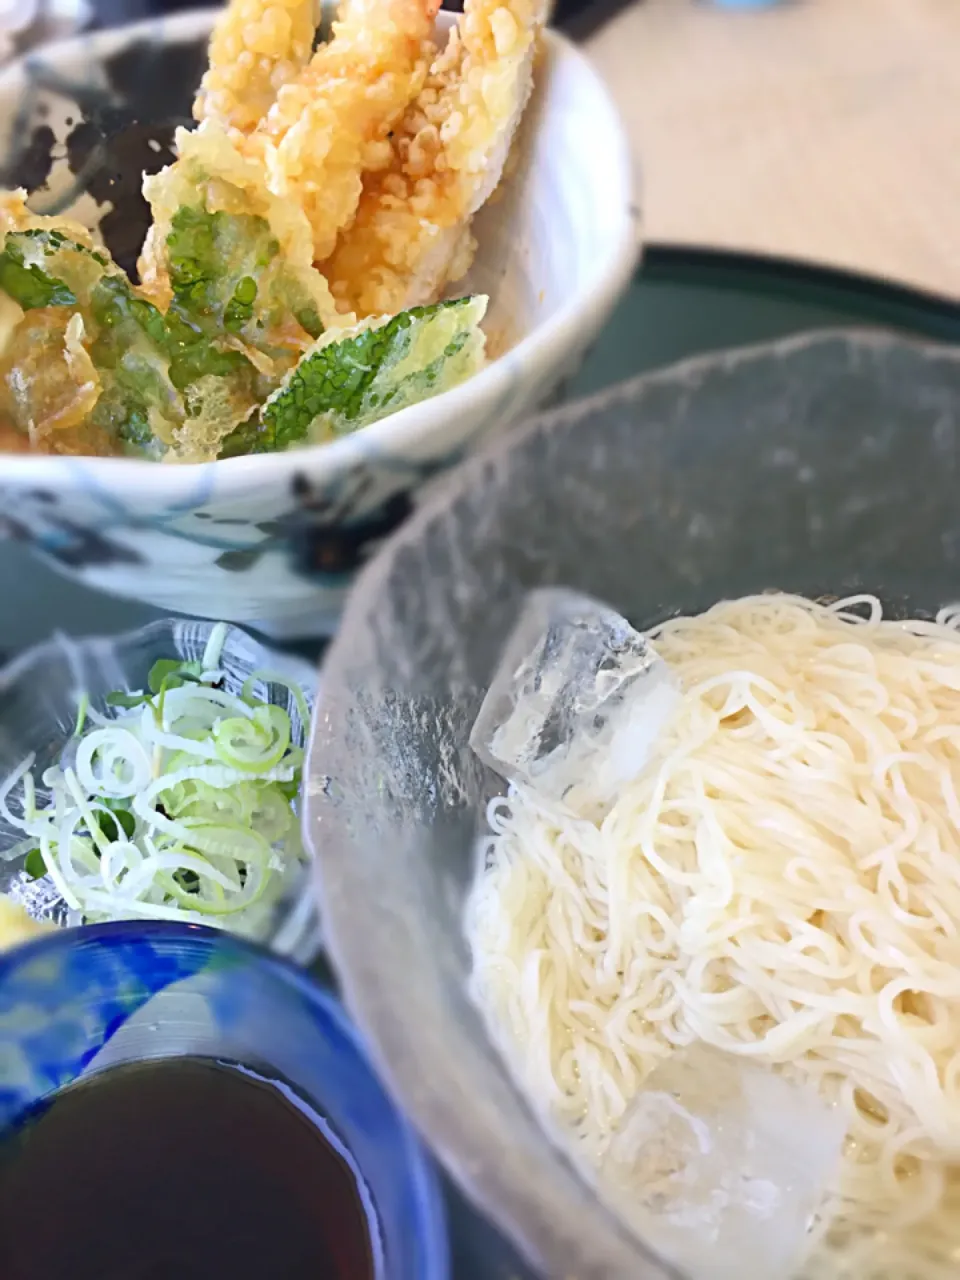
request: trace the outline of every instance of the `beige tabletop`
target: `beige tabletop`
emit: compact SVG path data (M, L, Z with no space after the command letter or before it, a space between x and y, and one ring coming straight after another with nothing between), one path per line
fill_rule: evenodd
M607 79L628 122L642 176L645 235L650 240L782 254L867 272L960 298L960 0L796 0L760 10L735 12L700 0L643 0L620 14L587 44L588 51Z

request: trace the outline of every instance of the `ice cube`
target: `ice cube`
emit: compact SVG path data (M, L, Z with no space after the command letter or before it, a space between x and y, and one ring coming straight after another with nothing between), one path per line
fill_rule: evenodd
M577 812L610 803L620 785L641 771L659 734L680 700L673 674L646 638L611 608L589 597L562 589L539 589L530 594L506 646L470 735L470 745L482 761L509 781L527 785L550 801L562 801Z
M0 891L6 891L11 899L22 907L36 922L63 925L69 924L69 910L58 889L48 875L34 879L21 870L17 873L4 885L0 875Z
M788 1081L770 1069L702 1044L676 1051L650 1074L610 1143L599 1174L600 1193L644 1242L694 1280L786 1280L803 1257L812 1223L837 1172L847 1124L841 1110L825 1101L813 1088Z

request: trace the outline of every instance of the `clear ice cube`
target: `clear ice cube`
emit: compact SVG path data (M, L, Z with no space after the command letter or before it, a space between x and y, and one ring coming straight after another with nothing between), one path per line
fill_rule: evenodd
M14 872L5 884L3 870L0 866L0 891L6 892L13 901L17 903L36 921L64 926L71 923L69 910L58 889L48 875L34 880L22 871Z
M562 801L577 812L611 803L619 786L642 770L659 733L679 702L679 691L671 671L646 638L611 608L589 597L563 589L541 589L530 593L508 641L470 735L470 746L483 762L509 781L529 786L550 801Z
M599 1175L602 1195L644 1242L694 1280L786 1280L803 1257L815 1213L822 1207L838 1167L846 1126L842 1111L824 1101L813 1088L792 1083L770 1069L701 1044L676 1051L650 1074L610 1143Z

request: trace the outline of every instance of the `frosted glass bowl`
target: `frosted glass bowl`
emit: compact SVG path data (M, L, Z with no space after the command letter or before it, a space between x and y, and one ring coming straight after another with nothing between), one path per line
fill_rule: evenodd
M466 995L467 955L461 928L462 901L473 869L473 844L487 798L502 788L468 750L468 731L526 589L561 584L608 600L638 626L708 606L720 598L772 587L812 594L876 590L891 609L931 610L960 598L960 351L877 335L836 332L707 357L632 381L599 396L541 417L465 466L393 540L361 578L328 656L309 758L306 827L315 849L327 938L347 999L390 1086L457 1181L544 1275L582 1280L657 1280L671 1273L622 1231L548 1141L511 1082Z

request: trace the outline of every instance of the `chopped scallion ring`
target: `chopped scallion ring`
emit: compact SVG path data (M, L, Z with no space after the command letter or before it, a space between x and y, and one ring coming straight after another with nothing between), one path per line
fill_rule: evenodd
M200 662L161 659L151 670L145 691L120 691L107 697L105 714L91 707L85 694L79 699L76 728L59 764L45 769L40 782L47 795L37 795L31 755L0 784L0 815L24 834L25 873L34 878L47 875L78 922L133 918L205 922L263 939L270 930L273 908L301 871L303 854L295 805L300 785L304 751L292 742L294 728L287 710L256 695L258 684L287 689L303 732L310 716L302 690L278 673L254 672L238 696L224 691L220 663L228 628L214 627ZM22 815L10 798L22 788Z

